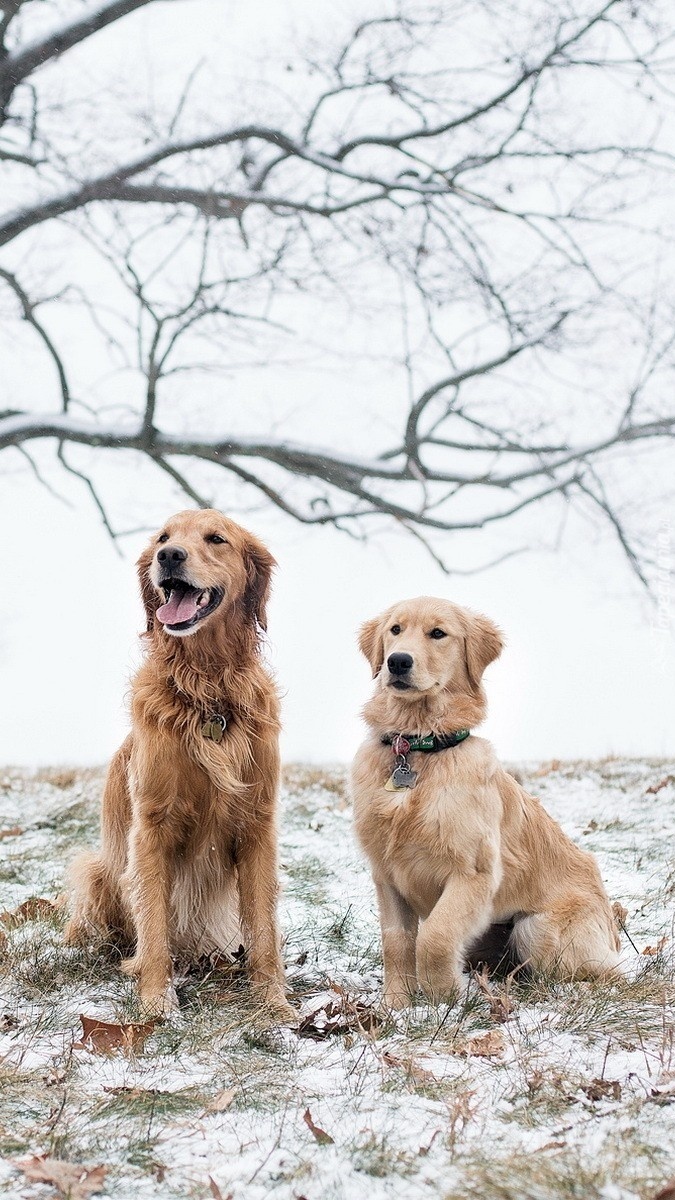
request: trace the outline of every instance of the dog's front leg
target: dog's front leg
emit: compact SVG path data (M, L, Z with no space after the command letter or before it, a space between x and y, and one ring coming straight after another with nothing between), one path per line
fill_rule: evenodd
M277 914L278 880L276 834L274 823L270 820L249 836L238 840L236 853L241 919L246 945L249 974L252 983L264 1001L271 1006L282 1020L297 1022L297 1015L286 999L284 985L285 981Z
M121 967L127 974L137 976L139 1001L144 1012L147 1016L166 1017L179 1006L172 984L172 965L169 942L169 910L172 884L171 869L173 846L168 844L167 837L161 826L137 816L134 820L130 831L129 856L125 882L129 890L136 931L136 951L134 957L125 961Z
M418 929L418 918L398 890L385 881L375 879L381 930L384 970L384 1003L393 1008L401 1008L409 1004L417 989L416 956L416 941Z
M457 873L450 876L439 899L426 920L421 923L417 940L417 972L419 983L428 999L433 1003L456 1000L463 986L462 971L465 947L470 940L484 931L490 922L491 902L495 889L492 870L475 871L471 873Z

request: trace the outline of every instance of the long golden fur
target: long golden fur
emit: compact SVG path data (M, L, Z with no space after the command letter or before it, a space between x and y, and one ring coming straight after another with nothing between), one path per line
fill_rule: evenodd
M619 941L614 917L594 857L576 846L541 806L500 765L489 742L473 735L453 748L432 753L410 752L409 764L419 775L414 789L385 790L395 764L391 746L381 742L389 734L443 734L477 726L485 716L486 702L481 680L485 668L502 652L502 638L489 619L439 599L425 597L398 604L361 627L360 644L377 680L375 693L363 712L371 732L355 756L352 778L356 830L372 869L380 912L385 979L385 1001L396 1008L409 1003L419 986L431 1001L455 998L462 984L462 966L471 948L500 923L513 923L509 948L517 960L562 980L611 976L619 971ZM406 661L389 658L396 653L410 656L410 667Z
M93 935L136 948L122 969L137 977L140 1003L147 1014L167 1015L177 1004L172 982L172 956L190 960L211 952L234 950L244 940L250 977L262 997L287 1020L294 1015L285 998L277 914L277 821L279 704L274 683L259 658L260 630L266 629L266 609L274 560L260 540L215 510L184 511L171 518L139 558L138 572L147 621L147 655L132 684L132 731L111 762L103 797L101 851L79 855L72 867L71 918L65 935L69 943L87 942ZM220 741L203 733L214 713L226 716L227 727Z

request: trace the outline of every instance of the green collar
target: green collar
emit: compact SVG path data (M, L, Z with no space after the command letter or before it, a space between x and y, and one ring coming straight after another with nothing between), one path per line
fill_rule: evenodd
M464 729L440 735L431 734L424 736L409 734L388 734L382 737L382 743L393 747L396 754L406 754L413 751L419 751L427 753L432 753L454 747L470 736L470 730Z

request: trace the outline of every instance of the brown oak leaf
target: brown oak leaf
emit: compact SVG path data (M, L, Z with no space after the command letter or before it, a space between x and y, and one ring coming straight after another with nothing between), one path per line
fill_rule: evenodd
M56 910L56 905L51 901L42 897L31 897L25 901L14 910L0 913L0 921L9 928L13 928L26 922L51 917Z
M102 1165L88 1167L82 1164L68 1162L41 1155L16 1164L30 1182L51 1184L65 1200L84 1200L103 1189L107 1168Z
M581 1088L584 1093L591 1101L599 1101L605 1099L609 1099L620 1100L622 1092L620 1081L615 1080L608 1080L600 1078L594 1078L585 1086Z
M98 1053L109 1053L120 1048L126 1052L140 1050L158 1022L154 1020L143 1023L109 1023L80 1014L82 1029L81 1041L73 1043L74 1048L91 1050Z

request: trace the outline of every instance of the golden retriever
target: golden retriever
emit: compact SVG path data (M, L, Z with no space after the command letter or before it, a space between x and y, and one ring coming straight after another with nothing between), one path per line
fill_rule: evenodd
M431 1002L455 999L462 984L462 968L468 954L491 929L508 922L509 950L517 961L562 980L613 976L619 972L619 941L614 917L594 857L578 848L539 804L500 766L488 741L467 733L483 720L487 706L481 682L485 668L502 652L501 634L489 619L440 599L425 597L397 604L362 627L359 642L377 681L375 693L363 711L371 733L356 754L352 776L356 831L372 868L381 922L385 1004L399 1008L410 1002L419 986ZM406 741L422 738L427 749L406 749Z
M138 560L138 571L147 620L147 655L132 685L132 730L110 764L102 805L101 852L80 854L71 868L71 917L65 936L71 945L86 942L93 934L136 947L122 969L137 978L140 1004L148 1015L166 1016L178 1005L172 982L172 955L191 960L215 951L236 950L242 933L250 977L261 997L286 1021L296 1017L285 996L277 912L277 821L279 704L275 685L260 659L260 631L266 629L266 610L274 561L262 542L216 510L182 511L168 520Z

